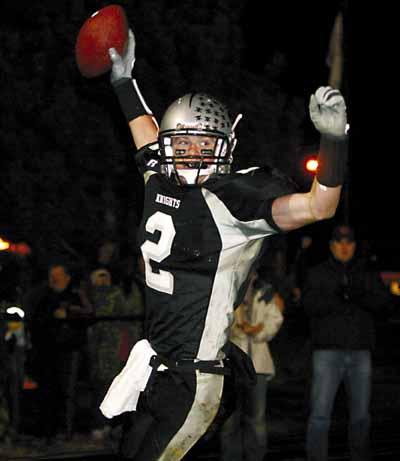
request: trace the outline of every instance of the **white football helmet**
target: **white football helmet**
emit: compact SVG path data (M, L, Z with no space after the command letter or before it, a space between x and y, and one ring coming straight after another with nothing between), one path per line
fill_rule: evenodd
M171 104L163 116L160 127L159 140L161 159L160 163L162 173L168 177L173 178L180 184L194 185L203 181L213 174L226 174L230 172L230 166L232 162L232 154L237 142L234 129L241 117L240 113L232 126L227 110L223 104L207 94L197 93L191 93L181 97ZM198 135L202 137L197 140Z

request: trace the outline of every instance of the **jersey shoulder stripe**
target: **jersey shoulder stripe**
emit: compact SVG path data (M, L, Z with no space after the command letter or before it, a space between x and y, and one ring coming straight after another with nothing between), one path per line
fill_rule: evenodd
M203 187L217 196L224 204L235 218L242 222L255 221L263 219L276 231L281 231L272 218L272 203L275 198L295 192L295 187L283 175L281 176L272 169L267 167L259 168L255 167L235 173L231 175L219 177L206 182Z

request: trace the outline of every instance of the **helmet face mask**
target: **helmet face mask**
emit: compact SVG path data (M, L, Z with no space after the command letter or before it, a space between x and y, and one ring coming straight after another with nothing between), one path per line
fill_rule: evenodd
M181 185L194 185L202 183L212 175L229 173L232 160L232 152L236 141L230 120L224 106L213 98L204 94L195 93L183 96L173 103L167 110L162 120L160 128L159 141L161 156L161 172Z
M201 130L184 129L186 130L170 130L172 132L164 131L160 137L160 146L162 154L162 159L161 163L162 171L166 176L173 178L180 184L190 185L201 183L210 176L214 174L225 174L229 173L232 159L230 152L229 142L224 135L218 135L214 132L209 132Z

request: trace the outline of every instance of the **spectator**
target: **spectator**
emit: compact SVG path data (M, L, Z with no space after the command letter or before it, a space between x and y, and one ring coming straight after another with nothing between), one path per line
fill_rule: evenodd
M328 457L328 436L333 405L339 385L343 382L349 398L349 437L351 461L367 461L371 459L370 444L370 416L369 409L371 389L371 354L375 341L374 314L382 316L391 301L390 295L377 273L371 272L363 260L355 256L356 243L353 229L345 224L334 228L330 245L331 256L328 260L310 270L305 285L303 299L306 311L310 318L311 336L313 351L312 363L313 371L311 394L311 405L307 433L307 453L309 461L326 461Z
M303 235L300 240L300 244L297 252L295 258L294 264L294 268L295 286L293 290L294 300L299 303L301 299L302 290L304 283L306 279L308 270L311 265L310 260L310 251L312 247L312 237L307 235Z
M256 384L238 397L239 403L237 410L226 421L221 432L221 461L240 461L245 460L262 461L267 451L267 425L266 421L267 389L267 382L274 377L275 370L273 360L269 350L268 343L278 331L283 321L283 301L279 294L275 293L271 285L261 283L254 271L251 277L250 283L243 302L235 312L235 320L232 326L230 339L251 357L257 376Z
M119 243L115 240L110 238L105 238L101 240L97 248L97 252L95 261L92 270L102 267L107 269L110 273L114 284L119 285L121 280L122 272L120 257L120 247Z
M144 265L143 258L141 255L134 252L128 252L126 257L122 261L121 286L128 303L132 305L132 309L131 313L135 315L144 315L145 290L144 271ZM135 322L138 330L136 336L142 338L143 336L143 322Z
M74 283L68 266L64 263L49 265L47 283L33 290L32 295L27 297L31 317L30 322L34 365L39 388L40 399L41 425L47 441L51 442L56 435L65 438L72 438L75 410L75 398L79 366L85 349L87 345L86 328L86 323L81 320L91 314L91 310L76 283Z
M287 296L285 300L285 323L284 328L280 331L279 340L274 342L274 346L280 342L284 349L282 364L281 375L282 379L302 379L307 378L311 360L311 344L309 328L309 321L308 317L305 313L302 298L303 289L309 268L316 264L314 260L316 252L313 243L313 238L305 233L300 239L294 259L293 264L290 269L287 279L290 296Z
M6 324L6 329L4 336L6 355L3 362L3 368L5 372L5 394L7 399L10 418L8 430L8 435L11 440L17 440L21 429L21 400L24 381L25 359L25 355L28 342L23 320L24 314L22 309L14 306L7 309L5 314Z
M90 282L89 297L94 309L96 321L89 330L91 358L92 381L94 389L94 412L92 437L97 439L102 438L106 435L110 428L105 417L100 413L99 406L107 389L113 379L121 370L133 345L141 337L138 337L139 331L132 319L124 321L121 317L132 315L142 312L143 306L139 297L135 298L135 304L132 300L128 303L121 288L113 284L110 272L104 268L100 268L93 271L90 275Z
M128 308L129 315L137 316L136 318L129 326L129 335L122 346L124 357L127 359L132 346L139 340L144 337L145 296L144 287L144 266L143 259L141 256L134 254L129 257L130 262L127 261L122 285ZM125 338L128 332L125 330Z
M8 367L3 365L0 369L0 443L7 438L9 427L9 421L10 417L9 412L9 406L6 397L6 392L8 373ZM8 355L7 344L5 339L8 328L7 325L6 313L5 312L7 307L4 303L0 303L0 364L7 364Z

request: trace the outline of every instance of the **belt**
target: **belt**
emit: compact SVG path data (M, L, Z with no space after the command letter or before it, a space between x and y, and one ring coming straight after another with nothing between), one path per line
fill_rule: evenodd
M189 373L198 370L201 372L206 373L222 375L226 375L227 376L231 374L230 368L222 366L223 362L222 360L200 361L184 360L178 361L174 361L163 356L157 355L153 355L150 360L150 365L155 371L161 366L159 365L164 365L168 370L172 370L181 373Z

